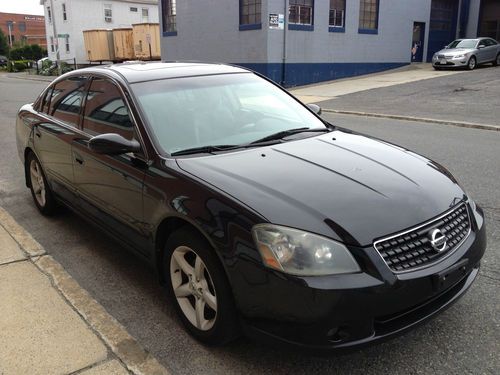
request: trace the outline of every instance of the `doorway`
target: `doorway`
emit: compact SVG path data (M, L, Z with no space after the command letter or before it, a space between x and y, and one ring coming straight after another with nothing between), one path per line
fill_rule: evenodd
M423 55L425 35L425 23L421 22L414 22L413 27L413 33L411 49L411 62L423 62Z

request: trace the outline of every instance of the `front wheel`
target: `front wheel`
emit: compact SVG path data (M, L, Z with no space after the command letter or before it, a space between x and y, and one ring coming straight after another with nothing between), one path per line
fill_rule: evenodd
M29 185L34 202L40 212L44 215L49 216L55 213L57 208L57 204L54 198L51 190L39 161L33 153L29 153L26 162L27 173Z
M477 65L477 61L475 56L471 56L467 65L467 69L469 70L473 70L476 66Z
M200 235L194 231L186 228L182 228L172 234L167 241L164 251L163 264L163 270L168 295L174 303L177 312L186 329L197 339L205 344L216 345L225 344L238 336L238 327L236 310L234 306L233 297L223 269L210 244Z
M493 63L494 66L499 66L500 64L500 52L496 57L495 61Z

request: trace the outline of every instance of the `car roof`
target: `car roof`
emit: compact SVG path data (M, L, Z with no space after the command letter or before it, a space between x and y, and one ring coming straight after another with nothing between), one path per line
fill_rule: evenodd
M224 74L245 73L251 72L244 68L224 64L214 63L182 62L150 62L135 61L98 67L93 71L106 70L117 73L121 76L129 83L135 83L140 82L174 78ZM93 70L91 67L89 70Z

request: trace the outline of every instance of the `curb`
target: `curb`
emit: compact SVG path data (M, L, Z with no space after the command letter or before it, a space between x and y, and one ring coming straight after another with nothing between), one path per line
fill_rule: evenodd
M500 131L500 126L474 123L455 121L435 119L414 117L412 116L408 116L385 114L374 113L355 111L340 110L328 109L322 109L322 112L329 113L351 115L368 117L381 118L386 118L391 119L408 121L429 123L445 125L468 128L484 130L495 131Z
M137 375L169 375L169 371L164 367L134 339L118 321L114 318L85 290L65 271L61 264L54 260L34 238L21 226L17 223L7 211L0 207L0 224L13 238L27 255L29 260L45 275L49 277L53 287L62 295L65 300L78 314L93 331L132 374Z

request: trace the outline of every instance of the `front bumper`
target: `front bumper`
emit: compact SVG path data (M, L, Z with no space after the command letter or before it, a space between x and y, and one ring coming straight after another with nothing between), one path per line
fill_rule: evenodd
M390 271L373 248L351 249L365 271L360 274L302 278L292 277L268 270L260 270L267 274L253 279L259 281L247 289L249 294L239 304L245 333L250 337L315 349L340 350L378 342L399 334L429 319L449 307L463 295L473 282L479 271L480 262L486 247L486 236L482 213L479 208L475 215L472 231L466 241L448 257L442 261L427 268L397 275ZM240 269L240 275L244 276L249 270Z
M433 59L432 63L433 67L450 68L466 67L468 62L468 60L465 56L464 58L456 59L451 58L443 60L437 60Z

